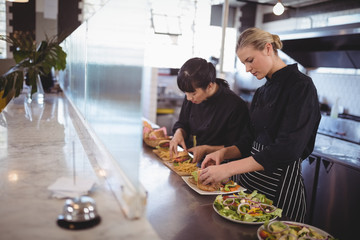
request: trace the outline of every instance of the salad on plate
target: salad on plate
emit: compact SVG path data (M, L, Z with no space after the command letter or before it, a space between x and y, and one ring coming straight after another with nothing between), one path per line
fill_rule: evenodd
M241 190L238 194L228 195L218 195L215 200L213 206L215 211L221 216L231 221L248 224L261 224L275 219L281 216L283 210L272 205L273 201L267 198L264 194L259 194L256 190L249 194L248 194Z
M329 240L336 240L331 235L322 230L312 226L305 224L296 222L284 221L274 221L270 222L267 222L258 229L257 234L259 240L277 240L275 239L284 240L322 240L320 239Z

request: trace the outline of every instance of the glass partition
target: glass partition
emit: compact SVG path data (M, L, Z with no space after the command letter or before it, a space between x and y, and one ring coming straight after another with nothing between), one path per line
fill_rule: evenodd
M149 23L147 0L137 1L123 1L111 0L93 16L85 22L64 41L63 46L68 55L67 62L67 69L60 74L60 83L67 97L73 102L77 109L93 132L106 148L135 188L140 188L139 175L139 163L142 147L142 132L141 91L143 78L144 62L145 31Z
M82 24L65 42L65 46L64 47L67 54L67 70L68 76L65 78L63 78L63 88L68 96L73 102L76 106L78 111L85 117L85 101L86 97L85 95L86 83L85 85L86 74L85 70L86 66L86 33L87 29L86 24Z

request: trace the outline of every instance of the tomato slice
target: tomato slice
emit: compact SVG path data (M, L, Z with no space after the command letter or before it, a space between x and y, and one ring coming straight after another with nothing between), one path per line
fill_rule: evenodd
M236 186L228 189L231 191L235 191L239 189L240 187L240 185L236 185Z
M259 234L262 239L266 239L270 234L264 230L261 230Z

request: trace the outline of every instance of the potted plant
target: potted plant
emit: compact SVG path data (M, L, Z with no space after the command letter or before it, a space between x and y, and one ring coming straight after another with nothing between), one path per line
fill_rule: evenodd
M0 35L0 40L6 41L8 43L12 46L14 59L16 64L0 77L0 96L2 99L6 98L8 103L13 98L19 96L23 88L24 79L26 78L26 82L31 88L31 92L30 96L38 90L38 85L41 84L40 76L45 76L49 74L53 68L56 70L64 70L66 67L66 57L67 55L63 50L57 37L56 36L51 38L46 37L46 39L37 44L30 33L18 32L8 36Z

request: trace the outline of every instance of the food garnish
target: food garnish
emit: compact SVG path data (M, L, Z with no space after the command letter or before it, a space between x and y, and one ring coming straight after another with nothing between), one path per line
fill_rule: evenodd
M241 187L237 183L232 180L229 180L221 182L221 184L220 191L227 192L232 192L237 190Z

